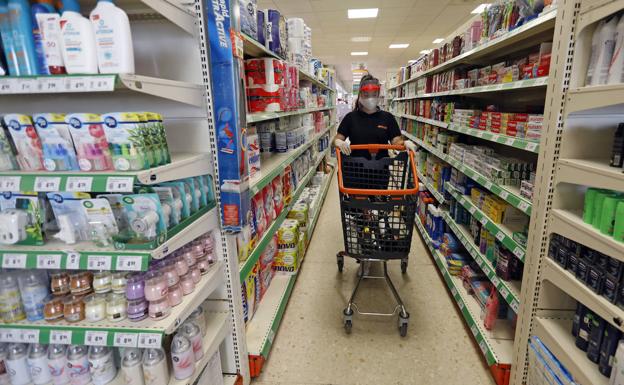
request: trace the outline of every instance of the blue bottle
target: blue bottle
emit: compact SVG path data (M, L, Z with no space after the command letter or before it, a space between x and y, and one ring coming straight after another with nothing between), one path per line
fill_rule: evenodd
M7 69L10 75L15 76L19 75L19 70L15 48L12 28L10 22L7 0L0 0L0 36L2 41L4 57L6 58L7 65Z
M33 29L31 12L28 0L8 0L9 17L13 31L13 35L15 48L19 70L19 76L38 75L34 38L32 33Z
M39 0L31 5L31 20L33 28L32 31L34 41L37 66L37 70L40 75L49 75L50 73L47 61L46 61L43 38L42 32L37 21L37 14L44 14L57 13L51 2L43 0Z

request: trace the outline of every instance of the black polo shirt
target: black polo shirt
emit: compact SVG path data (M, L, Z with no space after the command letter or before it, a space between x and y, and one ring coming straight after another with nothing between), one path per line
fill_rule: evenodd
M390 144L395 137L402 135L395 118L391 113L380 110L372 114L368 114L360 110L349 112L342 120L337 131L340 134L350 139L351 145L366 144ZM351 155L361 157L369 157L368 151L354 150ZM378 153L378 157L388 156L388 151Z

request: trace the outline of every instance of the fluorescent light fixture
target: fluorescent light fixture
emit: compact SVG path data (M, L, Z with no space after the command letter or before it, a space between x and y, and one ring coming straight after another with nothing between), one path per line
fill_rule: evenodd
M376 18L378 14L379 9L377 8L370 8L366 9L348 9L348 19L369 18Z
M364 56L368 55L368 52L366 51L354 51L356 52L351 52L351 56Z
M478 6L472 11L471 10L471 14L479 14L481 13L488 8L491 4L487 3L483 3Z
M409 47L409 44L405 43L395 43L397 44L392 44L388 47L391 49L401 49Z
M433 40L433 44L437 44L442 42L445 40L442 38L437 38Z
M431 51L431 49L424 49L426 50L422 50L421 49L420 54L429 54Z
M416 62L416 60L414 59L410 60L409 59L408 64L410 64Z
M352 43L353 42L369 42L373 39L371 37L361 36L357 37L353 37L350 39Z

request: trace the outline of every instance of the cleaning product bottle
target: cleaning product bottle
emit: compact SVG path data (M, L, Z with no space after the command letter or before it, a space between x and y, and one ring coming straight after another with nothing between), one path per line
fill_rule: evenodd
M34 32L35 40L38 57L40 54L38 43L40 43L45 67L40 69L40 72L44 74L64 74L65 72L63 61L61 45L61 28L60 15L52 5L52 0L41 0L32 5Z
M619 167L621 168L624 162L624 123L620 123L617 128L614 134L612 155L610 161L610 167ZM624 17L621 19L624 20Z
M616 240L620 242L624 242L624 201L620 201L616 206L615 215L615 220L614 224L613 237Z
M624 201L622 198L622 195L612 195L605 197L603 202L601 218L599 225L599 229L601 233L609 236L613 235L615 219L616 212L616 208L618 203Z
M19 69L19 76L38 75L34 38L32 33L33 29L32 23L31 12L28 0L8 0L9 17L12 29L16 56Z
M91 13L90 17L95 35L97 57L99 72L116 74L121 73L134 73L134 56L132 39L130 25L127 14L122 10L114 5L112 0L99 0L96 6Z
M34 40L37 63L37 69L39 74L44 75L50 75L46 59L42 32L37 19L39 15L43 15L56 13L56 11L51 0L38 0L31 5L31 10L32 24L33 28L32 32Z
M19 76L19 70L15 48L12 28L10 22L7 0L0 0L0 37L2 41L3 51L6 60L8 73L12 76Z
M487 301L486 300L485 308L484 327L488 330L492 330L494 327L498 316L499 310L499 305L498 293L495 287L492 287L490 294Z
M591 85L594 79L594 76L596 71L596 67L600 51L600 37L601 31L607 21L601 20L598 24L592 35L591 48L590 50L591 54L588 66L585 85Z
M608 72L615 46L615 35L616 29L619 19L617 16L612 16L606 23L600 32L599 52L594 74L591 85L599 85L606 84L608 76Z
M80 7L76 0L63 0L63 12L61 18L62 50L64 64L68 74L98 74L95 42L95 38L92 26L89 20L80 14Z
M583 217L583 221L588 224L592 224L593 220L594 212L594 202L597 195L601 190L594 188L588 188L585 194L584 201Z
M607 84L615 84L624 83L624 17L621 17L616 27L615 40L615 46L613 56L611 60L608 72Z

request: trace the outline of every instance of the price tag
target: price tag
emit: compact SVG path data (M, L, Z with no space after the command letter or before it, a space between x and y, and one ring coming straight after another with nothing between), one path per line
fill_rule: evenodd
M481 350L484 355L487 354L488 348L486 343L483 339L479 344Z
M492 140L494 141L498 141L498 140L500 137L500 135L498 134L493 134L491 137Z
M37 255L37 269L61 269L61 260L62 256L59 254L46 254L44 255Z
M504 144L509 145L507 146L512 146L515 140L516 139L510 138L508 138L506 139Z
M500 282L499 278L495 276L493 277L492 277L491 281L494 285L495 286L499 286Z
M138 348L156 348L161 347L162 343L162 335L157 333L139 333Z
M74 92L83 92L88 91L88 79L84 77L70 77L68 78L69 86L69 91Z
M125 271L141 271L142 260L142 256L117 256L116 270Z
M7 253L3 255L2 264L2 268L7 268L22 269L26 267L27 258L27 254L9 254Z
M17 176L6 176L4 177L0 177L0 191L9 191L13 192L20 191L21 179L21 177Z
M462 302L461 300L457 302L460 309L462 310L464 309L464 305L463 300Z
M519 246L515 248L513 252L516 257L521 258L523 256L524 252Z
M481 261L480 257L478 260L477 258L477 262L480 267L482 267L482 269L487 270L487 269L483 267L484 263L482 259ZM487 271L483 271L486 273L487 275Z
M495 90L499 90L503 89L504 84L503 86L503 84L498 84L494 87L492 88Z
M139 335L135 333L119 333L115 332L114 335L114 346L119 347L137 347Z
M40 331L37 329L25 329L21 331L20 339L21 337L21 342L26 343L38 343L39 341L39 337Z
M520 204L519 202L518 207L521 211L526 212L527 212L528 208L529 208L529 204L528 203L524 201L520 201Z
M457 291L455 287L453 287L452 286L451 291L453 295L453 296L457 295Z
M504 287L501 287L499 290L500 294L505 298L509 295L509 291Z
M506 200L507 199L509 195L507 191L502 190L499 195L501 198Z
M487 181L485 182L484 183L484 187L489 190L492 188L492 182Z
M102 76L98 76L93 78L90 84L91 91L113 91L115 86L115 76L108 76L104 77Z
M107 346L108 331L99 331L89 330L85 332L85 345L100 346Z
M484 133L483 131L478 131L475 136L481 138L483 137Z
M80 269L80 253L73 251L66 251L66 264L65 269L71 270L75 270Z
M519 309L519 302L515 300L513 300L510 306L511 306L511 308L515 311L513 312L517 313Z
M479 219L480 223L484 226L487 225L488 221L488 219L484 216L483 216Z
M478 333L478 328L476 324L473 324L470 328L473 335L474 336L476 336Z
M50 333L50 343L55 344L67 344L67 345L72 343L72 331L68 330L52 330Z
M39 78L38 87L38 92L43 93L51 93L62 92L64 89L64 83L63 78L53 77L43 77Z
M497 232L496 236L495 236L498 241L502 242L505 237L505 234L504 233L499 231L500 232Z
M17 329L4 329L2 332L1 336L0 336L3 342L17 342L17 343L21 342L21 336L20 338L21 331Z
M17 86L16 93L24 94L28 94L33 93L36 89L36 79L28 78L20 78L22 79L17 79Z
M16 84L15 79L0 79L0 94L12 94L16 92L15 89Z
M87 255L87 268L90 270L111 270L112 256L108 256L106 255L102 256L98 255Z
M66 183L65 190L69 192L88 192L92 190L93 177L68 177Z
M470 214L474 214L476 211L476 207L473 206L472 205L469 209Z
M52 192L59 191L60 189L61 177L39 177L41 176L35 178L35 182L34 187L35 191L40 192Z
M529 151L535 151L538 146L538 143L533 142L529 142L528 144L527 142L526 149Z
M134 179L133 177L107 177L106 188L107 192L132 192Z

